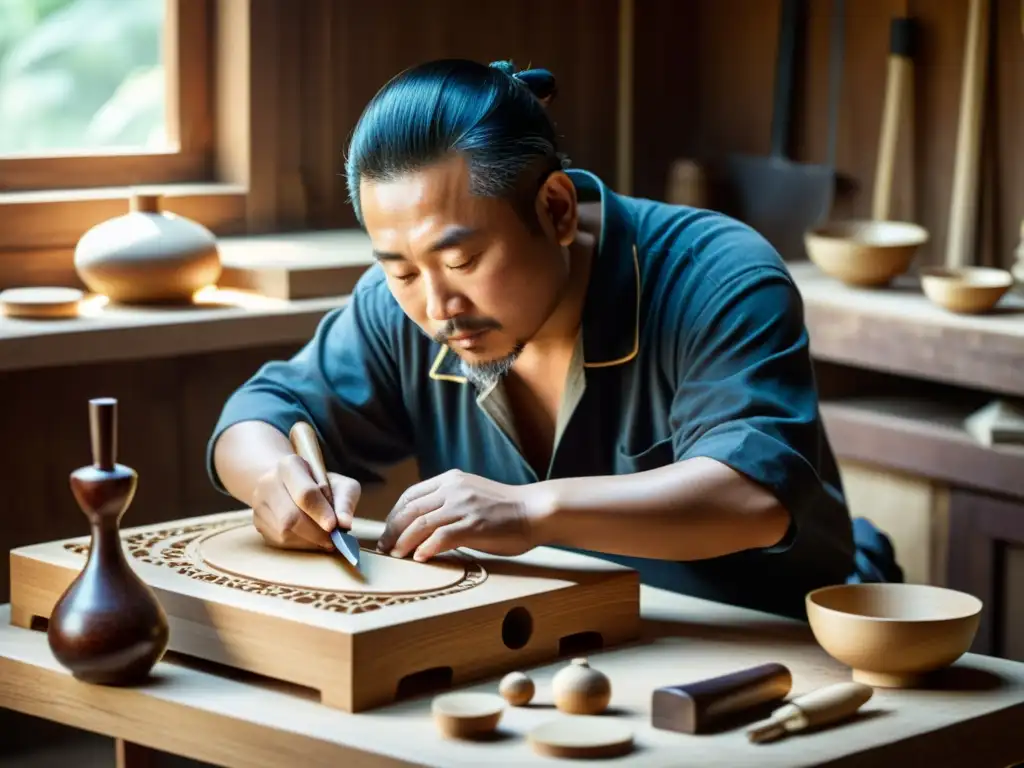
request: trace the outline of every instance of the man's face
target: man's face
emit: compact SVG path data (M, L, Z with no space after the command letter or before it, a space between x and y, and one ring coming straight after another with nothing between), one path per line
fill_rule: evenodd
M436 341L447 344L462 360L467 373L482 383L507 372L519 353L543 325L559 302L569 273L564 245L573 240L576 214L574 189L563 173L539 193L536 207L543 223L543 233L530 230L507 201L470 195L468 166L462 158L454 158L387 183L362 182L360 191L363 219L375 253L387 276L390 289L405 313Z

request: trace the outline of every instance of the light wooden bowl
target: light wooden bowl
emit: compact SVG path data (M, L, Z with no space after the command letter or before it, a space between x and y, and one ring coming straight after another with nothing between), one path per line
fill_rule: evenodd
M959 268L929 267L921 269L920 274L922 291L934 303L950 311L960 313L983 313L991 310L1014 284L1014 278L1011 272L1003 269L984 267L963 267Z
M825 273L848 285L864 287L875 287L887 285L897 276L908 270L920 246L929 240L928 231L916 224L903 222L866 220L833 222L807 232L804 239L809 259Z
M486 693L462 692L453 692L436 696L432 701L432 714L436 726L443 736L454 739L473 739L487 736L495 730L505 709L505 701L500 696Z
M847 584L825 587L809 592L805 601L810 627L817 641L831 657L852 668L852 680L877 687L903 688L919 685L929 673L949 666L968 650L978 629L983 602L974 596L950 589L920 584L894 583L890 584Z

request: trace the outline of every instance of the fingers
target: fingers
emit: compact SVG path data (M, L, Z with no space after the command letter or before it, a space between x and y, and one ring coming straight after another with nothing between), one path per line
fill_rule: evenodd
M295 455L284 458L280 465L280 477L293 503L317 524L324 532L329 533L337 526L337 519L333 508L321 488L313 478L308 465L301 457Z
M328 477L330 481L334 504L334 512L339 526L347 530L351 529L353 519L361 494L361 486L358 481L341 475L330 473Z
M297 506L282 482L265 482L254 498L254 525L270 545L285 548L319 548L329 550L334 549L327 533Z
M421 515L432 512L444 503L442 496L436 491L439 484L435 481L428 480L411 487L407 492L401 495L384 522L384 531L376 547L382 552L390 552L398 538L411 522Z
M405 557L416 549L440 527L448 525L460 519L463 514L451 506L446 506L440 501L434 501L435 496L425 497L421 503L426 507L427 500L431 500L430 509L412 519L400 533L394 545L390 549L390 555L397 557Z
M459 519L449 524L436 527L425 540L417 546L413 554L413 560L423 562L460 546L468 546L466 539L470 532L470 523L464 519Z
M253 497L254 525L269 544L284 548L320 548L332 552L334 548L328 533L340 526L351 529L352 518L362 489L357 481L340 475L328 475L329 487L320 487L314 479L307 463L298 455L289 455L282 459L275 468L259 480ZM336 500L337 513L327 497Z

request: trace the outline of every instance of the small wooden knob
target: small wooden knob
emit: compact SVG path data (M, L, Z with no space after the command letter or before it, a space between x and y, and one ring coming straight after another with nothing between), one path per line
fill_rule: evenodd
M96 468L106 471L114 469L117 452L117 399L107 397L90 399L89 404L91 447L93 462Z
M160 209L160 195L154 194L133 193L130 199L130 210L134 212L159 213Z
M526 674L522 672L510 672L502 678L499 684L499 694L512 706L524 706L531 701L535 693L535 685L532 679Z
M552 691L556 708L564 713L586 715L598 714L607 708L612 694L610 680L601 672L590 667L587 658L577 658L554 675L552 679Z

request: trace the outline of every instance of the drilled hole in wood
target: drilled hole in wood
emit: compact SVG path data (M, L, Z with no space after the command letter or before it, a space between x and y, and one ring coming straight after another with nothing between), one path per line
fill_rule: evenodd
M528 642L532 634L533 624L531 615L528 610L522 607L515 607L507 613L502 624L502 639L506 647L515 650L523 648Z
M585 631L562 637L559 642L559 656L575 656L582 655L599 650L603 647L603 637L599 632L593 631Z
M48 625L49 623L48 618L40 616L32 616L30 624L30 629L34 631L39 631L44 632L48 631Z
M419 696L450 688L452 683L453 671L451 667L445 666L431 668L407 675L399 681L395 696L396 700Z

